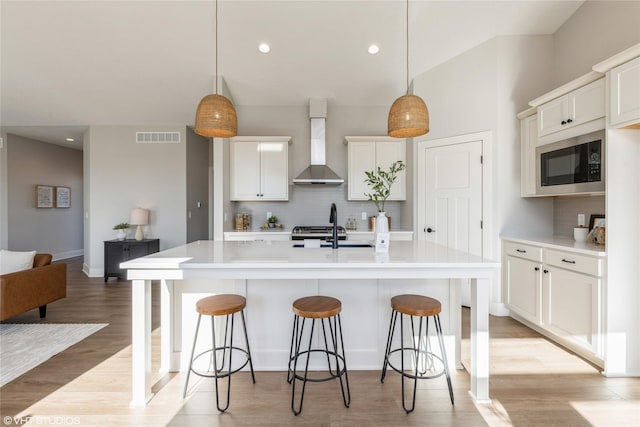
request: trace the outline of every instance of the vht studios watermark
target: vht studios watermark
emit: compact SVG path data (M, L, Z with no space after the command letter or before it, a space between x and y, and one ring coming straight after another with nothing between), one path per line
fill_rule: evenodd
M80 425L80 417L76 416L29 416L19 417L3 416L3 425L9 426L10 425L76 425Z

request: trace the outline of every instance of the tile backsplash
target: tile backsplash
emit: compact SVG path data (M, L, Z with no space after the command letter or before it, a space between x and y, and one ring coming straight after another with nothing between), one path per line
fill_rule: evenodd
M235 208L237 212L244 212L252 214L252 229L257 230L266 219L267 211L278 217L279 222L289 229L296 225L329 225L330 203L336 203L338 215L338 225L345 226L347 220L350 216L357 220L358 230L368 230L368 220L361 220L361 213L366 212L368 217L377 215L377 210L374 203L369 201L347 201L347 184L339 186L300 186L292 185L289 189L289 202L235 202ZM391 230L404 230L407 225L401 223L402 211L405 203L388 201L385 206L386 214L392 218ZM233 231L233 225L231 221L224 230ZM232 219L235 212L231 212L228 219Z
M589 226L589 219L591 214L605 214L605 196L573 196L571 197L556 197L554 200L554 235L565 236L569 236L573 237L573 228L578 225L578 214L585 214L585 225Z

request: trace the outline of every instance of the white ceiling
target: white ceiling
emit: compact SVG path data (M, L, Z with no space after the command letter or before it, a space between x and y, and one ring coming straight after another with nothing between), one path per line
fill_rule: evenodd
M0 1L1 29L1 124L14 133L56 143L70 135L82 139L82 132L90 125L192 125L198 100L213 90L215 67L215 22L213 1L26 1ZM218 73L223 76L236 106L307 105L310 98L327 98L333 105L389 105L406 90L405 2L401 0L381 1L307 1L268 1L220 0L218 6L219 28ZM583 1L410 1L410 76L417 75L498 35L552 34L573 14ZM257 45L264 40L273 48L268 56L257 51ZM380 53L370 56L366 50L370 43L379 43Z

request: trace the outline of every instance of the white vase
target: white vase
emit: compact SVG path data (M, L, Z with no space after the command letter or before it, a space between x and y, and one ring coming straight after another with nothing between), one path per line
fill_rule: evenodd
M126 234L125 230L121 229L120 229L118 230L117 231L116 236L118 240L124 240L126 238Z
M389 248L389 242L390 236L388 222L385 212L379 212L375 224L375 242L376 252L388 252Z

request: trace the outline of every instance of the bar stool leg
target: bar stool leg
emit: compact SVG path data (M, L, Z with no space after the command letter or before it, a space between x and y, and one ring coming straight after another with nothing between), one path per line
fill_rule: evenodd
M338 314L334 318L334 326L331 330L331 321L329 318L329 324L333 341L335 353L336 367L336 374L338 375L341 387L344 405L348 408L351 400L347 369L346 364L346 354L344 348L340 314ZM339 331L342 356L344 358L343 365L347 395L345 397L345 388L343 384L342 376L339 361L337 342L337 335ZM336 326L336 317L338 323Z
M438 339L440 346L443 361L444 369L449 391L451 403L454 404L454 397L448 366L444 343L441 326L440 322L439 315L436 315L434 322L436 326L436 330L438 335Z
M295 409L295 396L296 374L297 361L300 353L299 350L299 344L302 338L304 328L305 318L303 318L302 322L302 326L300 329L300 338L298 341L298 347L294 359L293 371L293 375L292 382L293 380L292 397L292 405L291 407L293 412L296 416L301 413L308 374L308 370L310 358L313 339L313 333L315 325L315 319L312 319L312 323L311 328L307 353L307 358L305 366L305 371L304 376L302 382L303 382L298 410Z
M196 343L198 335L199 328L202 315L200 314L199 313L198 317L196 329L192 347L192 349L189 366L187 373L187 377L185 383L183 394L183 398L185 398L187 393L189 380L192 369L194 352L195 352Z
M231 371L232 354L234 323L234 316L232 314L227 316L225 328L225 340L220 348L216 347L215 334L215 327L212 315L212 324L213 354L214 371L216 394L216 404L218 411L223 412L229 407L230 401L231 377L230 371ZM224 361L226 350L227 328L229 320L231 316L231 332L229 356L229 373L221 375L219 375L224 366ZM219 378L227 376L227 398L225 407L221 409L219 395ZM219 371L217 367L217 350L222 348L223 354L222 365Z
M329 325L331 339L334 351L338 352L337 351L337 346L333 330L331 328L331 319L325 319L320 319L322 328L324 341L325 345L325 354L327 359L327 363L329 374L333 376L337 376L339 372L339 366L340 365L336 364L336 374L333 373L331 365L330 356L327 338L326 333L325 320L326 320Z
M383 383L386 376L387 369L389 362L389 357L392 343L392 339L395 329L396 319L398 315L398 311L392 310L392 314L390 319L390 323L388 337L385 352L381 377L381 383Z
M292 363L294 359L294 355L299 351L298 329L300 320L299 316L295 315L294 316L292 331L291 346L290 350L288 367L287 378L287 383L291 384L293 377L293 371L291 367Z
M248 337L245 318L244 314L244 310L241 311L241 316L242 320L245 339L247 350L250 369L253 383L255 384L255 377L254 372L251 355Z

